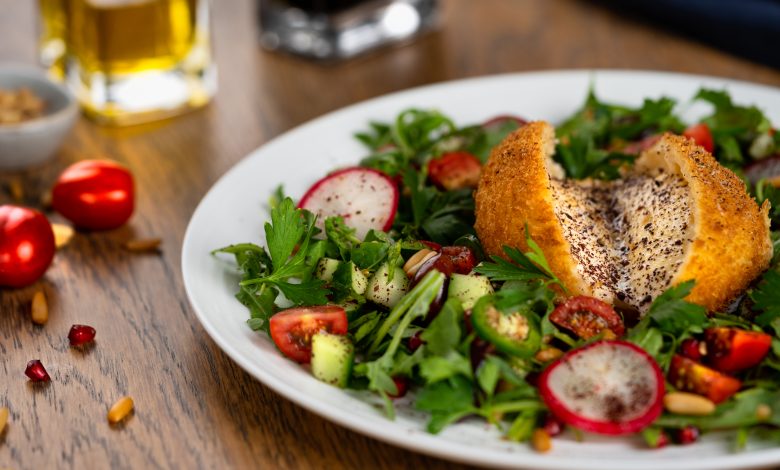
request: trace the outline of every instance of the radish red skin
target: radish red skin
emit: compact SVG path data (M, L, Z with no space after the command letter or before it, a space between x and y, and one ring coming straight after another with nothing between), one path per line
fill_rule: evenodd
M538 381L540 395L547 406L556 417L568 424L585 431L609 435L619 435L635 433L651 424L663 412L663 398L665 391L665 385L663 373L653 358L642 349L632 343L618 340L598 341L571 351L559 359L544 370ZM584 417L570 410L556 395L549 387L550 374L559 366L574 356L605 345L623 347L628 348L645 359L649 367L652 367L656 380L656 393L655 400L641 416L625 422L603 421L598 421Z
M343 177L351 173L367 175L377 179L376 181L384 185L381 189L389 191L389 206L382 220L370 221L366 224L354 225L355 221L350 214L345 218L345 223L349 226L356 229L361 240L370 229L388 231L392 226L397 210L399 198L399 191L395 182L385 174L377 170L361 167L349 167L329 174L315 183L306 192L299 202L298 207L317 213L317 209L311 210L315 207L319 208L323 204L316 204L316 199L324 196L323 192L328 190L323 186L331 183L339 177ZM324 222L324 218L335 214L326 214L320 218L320 223ZM338 196L338 192L333 195Z

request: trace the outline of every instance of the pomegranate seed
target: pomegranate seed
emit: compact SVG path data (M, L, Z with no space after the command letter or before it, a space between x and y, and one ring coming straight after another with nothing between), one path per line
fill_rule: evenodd
M388 394L389 397L393 399L402 397L406 394L408 387L408 379L403 376L397 376L392 378L394 383L395 383L397 391L395 394Z
M663 431L661 431L656 442L654 447L652 447L657 449L665 447L671 442L667 433Z
M85 325L73 325L70 330L68 336L71 346L79 346L89 342L93 341L96 334L96 330L93 327Z
M544 423L542 427L548 434L550 436L556 436L562 433L566 424L563 423L554 416L550 414L548 414L545 419Z
M697 427L689 425L681 429L677 430L675 438L676 442L683 445L691 444L695 442L698 438L700 433Z
M688 338L681 343L680 350L681 354L686 357L695 361L699 361L702 355L700 348L699 341L693 338Z
M421 339L421 331L418 331L408 339L408 348L413 352L417 350L425 342Z
M40 360L36 359L28 362L25 371L25 375L33 382L46 382L50 381L50 377L44 367Z

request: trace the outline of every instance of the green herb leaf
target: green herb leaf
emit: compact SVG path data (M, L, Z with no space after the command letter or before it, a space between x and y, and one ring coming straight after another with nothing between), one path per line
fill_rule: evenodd
M274 271L279 270L285 264L292 254L296 246L301 239L305 231L304 225L301 221L300 210L296 209L292 199L286 198L280 202L278 206L273 209L271 213L271 223L266 222L265 227L266 239L269 253L273 263Z
M657 298L651 306L648 315L657 323L661 330L677 336L689 332L701 332L707 321L706 309L699 305L688 302L684 300L694 287L695 281L689 280L669 289Z
M460 320L463 316L463 310L458 299L450 298L445 303L439 313L421 335L421 339L425 342L426 351L434 355L442 356L455 349L459 343L461 338L461 331Z

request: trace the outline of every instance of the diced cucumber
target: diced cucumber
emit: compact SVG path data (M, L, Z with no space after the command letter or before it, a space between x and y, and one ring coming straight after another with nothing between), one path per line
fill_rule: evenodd
M311 369L314 376L322 381L341 388L346 387L352 370L354 359L354 347L347 336L331 334L326 332L319 332L312 336L312 344Z
M323 257L318 262L314 271L315 277L325 282L331 282L334 273L340 264L339 260Z
M340 263L334 272L331 281L333 290L336 297L335 300L339 302L350 299L362 301L362 297L366 290L368 282L367 278L357 266L352 261L346 261Z
M494 290L489 279L485 276L476 274L461 274L453 273L451 276L448 291L448 297L460 300L464 309L470 309L479 298L485 295L492 294Z
M408 291L409 280L401 267L394 266L392 278L390 278L390 270L388 264L383 264L373 275L369 280L365 295L366 299L389 308L393 308L396 304Z

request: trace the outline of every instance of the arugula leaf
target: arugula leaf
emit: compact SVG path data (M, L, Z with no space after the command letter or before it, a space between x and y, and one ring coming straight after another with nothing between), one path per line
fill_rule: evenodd
M703 119L712 132L716 148L714 153L719 160L728 165L741 165L744 161L745 150L749 147L757 136L767 132L772 126L761 110L754 106L738 106L733 103L727 91L701 88L694 97L694 100L706 101L713 105L714 109L713 114Z
M762 179L755 185L753 193L755 194L756 202L760 205L764 203L764 201L769 201L771 206L770 217L773 228L778 228L780 225L780 189L776 188L771 182L765 179ZM775 259L780 254L780 250L778 250L777 240L775 240Z
M425 351L435 355L442 356L455 349L461 338L461 320L463 317L463 310L459 301L454 298L449 298L443 305L441 310L428 327L424 329L420 337L425 342Z
M459 375L471 377L471 365L468 359L453 350L452 350L441 356L431 356L422 360L420 364L420 376L429 384L443 380Z
M392 143L393 135L392 136L391 126L385 123L375 122L370 122L369 125L371 129L367 132L356 133L354 137L369 148L373 150L386 146Z
M764 327L772 327L777 337L780 338L780 272L773 270L766 272L757 288L750 293L750 298L754 301L753 309L762 313L754 319L757 325Z
M338 216L334 216L326 218L325 223L325 232L327 237L337 248L339 255L342 260L349 260L353 246L359 245L362 241L355 235L357 230L346 225L342 217Z
M474 390L472 381L465 377L457 375L449 379L432 383L424 387L417 395L415 405L417 409L430 412L432 417L427 426L428 432L435 434L439 432L448 425L470 414L474 414L477 410L473 405L473 396Z
M563 166L568 177L579 179L591 177L607 180L613 180L621 177L620 169L633 161L635 156L616 152L612 152L597 148L594 140L588 136L573 135L569 139L567 144L560 144L556 146L555 160Z
M410 194L408 198L401 198L400 207L394 227L412 238L425 239L446 245L450 244L456 239L465 234L474 234L474 203L471 189L467 188L449 191L440 191L435 187L426 185L425 174L413 168L407 168L403 178L405 187L409 189Z

